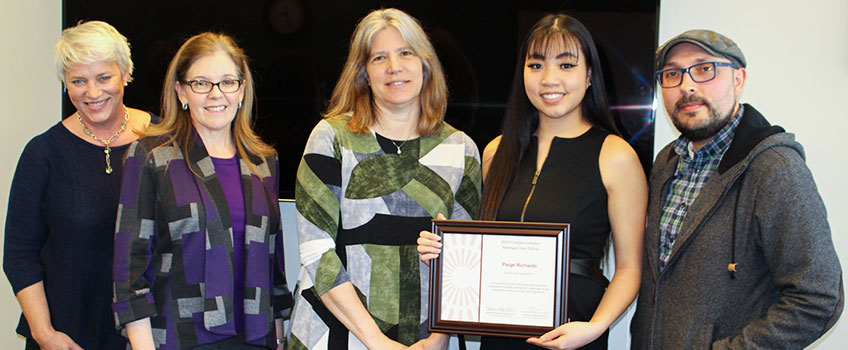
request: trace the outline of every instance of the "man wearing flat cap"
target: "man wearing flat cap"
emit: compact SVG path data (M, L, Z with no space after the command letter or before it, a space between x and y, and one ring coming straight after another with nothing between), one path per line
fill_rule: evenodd
M691 30L674 37L657 50L657 77L668 115L682 135L659 152L652 169L645 241L646 248L640 293L631 327L633 349L802 349L823 335L840 316L843 302L841 269L832 241L825 208L804 158L803 147L779 126L772 126L752 105L739 103L747 77L745 56L734 42L720 34L706 30Z

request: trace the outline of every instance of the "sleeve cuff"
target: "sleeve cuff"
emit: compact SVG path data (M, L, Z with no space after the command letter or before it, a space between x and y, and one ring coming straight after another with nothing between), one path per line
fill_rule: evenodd
M155 302L152 294L149 291L133 297L128 300L115 302L111 305L115 316L116 327L120 331L127 323L146 318L155 316L158 314L156 308Z

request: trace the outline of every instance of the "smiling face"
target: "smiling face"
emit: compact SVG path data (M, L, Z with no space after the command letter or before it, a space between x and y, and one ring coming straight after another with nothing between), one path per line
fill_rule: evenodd
M528 99L539 112L539 118L551 118L555 119L573 117L582 118L582 102L590 81L590 71L587 66L585 56L577 44L568 45L562 40L553 39L545 43L531 46L525 59L524 74L524 86Z
M244 85L235 92L223 94L218 86L213 87L209 93L194 93L189 85L179 82L175 86L181 104L188 104L193 126L202 136L222 132L229 132L232 123L238 110L238 105L244 96ZM200 57L190 66L183 79L187 81L198 80L203 80L216 83L226 80L236 80L241 79L236 64L224 51L219 51L214 54Z
M745 68L735 69L731 67L716 67L716 77L712 80L700 83L693 82L689 73L683 74L683 81L679 86L671 88L662 88L663 99L667 111L677 129L688 139L697 143L693 146L698 147L709 142L716 133L727 124L737 109L739 96L742 92L746 76ZM726 59L713 56L698 46L690 43L682 43L673 47L668 53L664 69L673 68L686 68L702 62L731 62Z
M103 124L122 119L124 115L123 100L124 87L129 76L128 74L123 74L116 63L111 61L99 61L88 64L73 64L65 70L65 80L67 88L68 97L77 110L79 114L87 124Z
M366 63L366 71L374 102L378 111L411 111L416 110L421 106L418 98L422 88L423 80L423 62L412 50L402 37L399 31L392 27L381 30L375 34L371 44L369 57Z

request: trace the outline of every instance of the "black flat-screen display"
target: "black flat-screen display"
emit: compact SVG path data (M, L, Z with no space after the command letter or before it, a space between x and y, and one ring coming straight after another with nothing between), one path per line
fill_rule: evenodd
M129 39L136 68L133 82L125 89L125 105L159 113L159 99L165 70L174 53L186 38L203 31L219 31L232 35L248 54L257 84L257 132L279 151L281 163L280 198L293 198L296 171L306 141L313 126L319 121L346 58L349 39L358 20L373 9L392 7L402 9L418 19L429 34L447 74L450 95L446 120L472 137L481 150L499 131L515 67L516 50L528 28L546 13L562 11L579 19L591 32L600 52L613 115L620 130L636 150L647 172L650 167L653 149L654 51L657 45L658 0L610 0L487 2L447 0L409 1L255 0L153 1L65 0L63 6L63 29L81 20L103 20L113 25ZM73 113L73 107L65 97L63 117Z

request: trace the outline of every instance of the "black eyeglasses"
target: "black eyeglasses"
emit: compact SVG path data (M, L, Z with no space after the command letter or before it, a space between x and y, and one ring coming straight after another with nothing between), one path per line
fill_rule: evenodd
M179 81L183 84L189 85L191 90L195 93L201 94L210 93L216 85L222 93L233 93L238 91L243 80L237 79L226 79L215 83L205 80L199 80Z
M704 62L702 63L696 64L684 69L678 68L674 68L661 70L656 73L659 84L662 88L671 88L676 87L682 84L684 74L688 73L693 81L697 83L704 83L712 80L717 76L716 67L728 66L737 69L740 67L731 63L723 62Z

